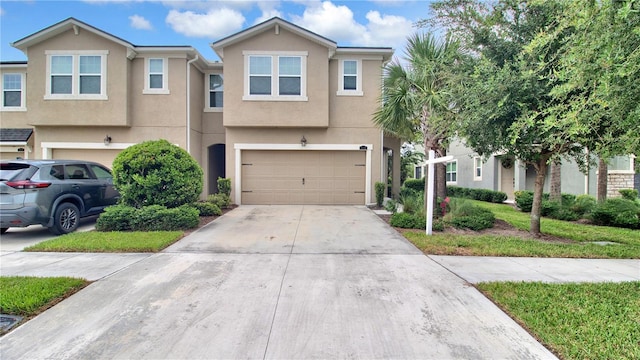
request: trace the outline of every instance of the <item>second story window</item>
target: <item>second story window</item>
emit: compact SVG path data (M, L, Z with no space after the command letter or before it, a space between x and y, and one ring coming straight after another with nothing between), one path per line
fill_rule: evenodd
M145 87L142 93L149 94L169 94L168 83L168 62L166 58L147 58L145 62Z
M255 52L245 51L245 88L243 100L282 101L306 101L306 64L307 52Z
M337 95L363 96L362 87L362 78L361 74L362 60L356 60L346 59L344 60L340 60L339 65L339 86Z
M475 157L473 158L474 166L474 181L478 181L482 180L482 159L479 157Z
M25 109L24 102L23 73L5 73L2 77L2 102L1 106L3 110L10 111L19 111Z
M108 51L45 51L47 58L47 79L45 99L50 100L64 100L73 99L96 100L107 100L106 83L106 64Z
M223 87L224 87L222 74L209 74L208 77L208 88L207 86L208 102L207 107L210 109L222 109L223 105Z

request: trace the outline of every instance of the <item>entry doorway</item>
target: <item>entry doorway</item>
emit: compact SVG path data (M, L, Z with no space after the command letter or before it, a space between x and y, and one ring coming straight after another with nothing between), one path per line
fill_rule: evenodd
M225 150L225 144L215 144L208 147L208 192L209 194L213 194L218 193L217 180L220 177L225 178Z

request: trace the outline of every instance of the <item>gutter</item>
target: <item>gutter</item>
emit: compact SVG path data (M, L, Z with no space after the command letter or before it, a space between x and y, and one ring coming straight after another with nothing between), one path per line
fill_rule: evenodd
M189 154L191 154L191 138L190 131L191 126L190 105L191 101L190 100L190 67L192 63L196 62L199 58L199 57L196 53L195 57L187 62L186 77L186 149Z

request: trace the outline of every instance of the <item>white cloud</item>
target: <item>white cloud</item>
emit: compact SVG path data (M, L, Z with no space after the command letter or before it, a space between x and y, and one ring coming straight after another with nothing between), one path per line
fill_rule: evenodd
M411 21L401 16L387 15L382 15L377 11L371 11L367 13L366 17L368 21L366 34L364 34L364 44L368 46L392 46L396 47L396 44L404 43L407 37L412 34L415 30Z
M280 5L280 1L258 1L257 4L261 11L261 16L257 17L253 23L257 24L272 18L275 17L282 17L282 13L276 8Z
M292 16L293 22L302 27L310 30L335 41L342 42L357 43L364 33L366 33L366 28L362 25L357 23L354 18L353 13L347 6L343 5L336 6L329 1L325 1L320 4L312 3L305 10L302 16Z
M151 30L154 28L153 27L149 21L143 17L136 14L135 15L129 16L130 24L131 27L136 29L147 30Z
M166 23L170 25L174 31L189 37L195 37L218 38L226 36L237 31L241 30L245 19L243 15L238 11L226 8L211 10L204 14L195 13L191 11L182 12L177 10L171 10L166 17Z

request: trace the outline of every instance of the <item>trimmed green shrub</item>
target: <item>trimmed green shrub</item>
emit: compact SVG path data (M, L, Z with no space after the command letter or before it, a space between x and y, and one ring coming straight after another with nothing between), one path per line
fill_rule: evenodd
M198 210L199 212L199 216L207 216L222 215L222 212L219 206L211 202L204 201L200 201L192 204L192 206Z
M499 191L494 191L492 195L491 203L502 203L507 200L508 197L506 193Z
M633 201L621 198L615 198L611 199L608 199L604 202L596 205L591 214L591 218L594 223L598 225L621 227L635 229L640 228L640 207Z
M569 208L563 206L556 210L552 213L549 216L554 219L566 221L575 221L581 218L581 215L578 214Z
M542 216L549 217L555 212L562 208L562 206L561 202L556 201L544 200L543 202L542 200L541 214Z
M97 231L126 231L131 230L131 221L137 209L133 207L125 205L115 205L105 208L104 212L100 214L95 226Z
M203 185L203 172L197 162L183 149L170 143L166 140L153 140L134 145L124 150L117 155L113 163L114 184L121 195L121 203L139 208L151 205L159 205L171 208L195 202L202 191Z
M595 197L590 195L584 194L576 197L575 201L570 207L572 211L581 217L585 215L590 213L595 207L597 205L597 201Z
M220 208L221 209L226 209L230 207L231 203L229 196L221 193L216 193L218 194L209 194L206 201L214 204Z
M503 192L490 190L486 189L464 188L455 186L447 186L447 195L451 197L462 198L468 198L487 202L500 203L504 202L507 198L507 194Z
M453 199L450 203L451 212L444 218L445 221L455 227L460 228L465 228L477 231L493 227L495 220L495 216L490 210L474 205L470 202L466 201L463 199Z
M519 209L523 212L531 212L532 205L533 201L533 192L526 190L514 191L515 198L515 202Z
M389 199L385 204L385 209L390 212L392 213L396 213L398 209L398 205L396 201L392 199Z
M423 179L408 179L404 181L403 187L414 190L414 191L419 192L424 192L425 182L425 178L421 178Z
M375 188L376 204L378 207L382 207L384 199L384 196L385 184L381 182L376 182L375 184Z
M633 201L636 201L638 198L638 190L634 189L622 189L617 191L622 195L622 196L625 200L626 199Z
M402 228L419 229L426 229L426 217L419 214L412 214L403 212L401 213L395 213L391 216L390 221L390 225L396 227Z
M228 197L230 197L231 191L231 179L229 178L224 178L218 177L217 182L217 186L219 193L226 195Z
M163 206L157 205L152 205L138 209L131 222L133 231L159 231L182 230L197 227L199 223L199 214L198 210L190 205L185 205L175 208L169 209Z

